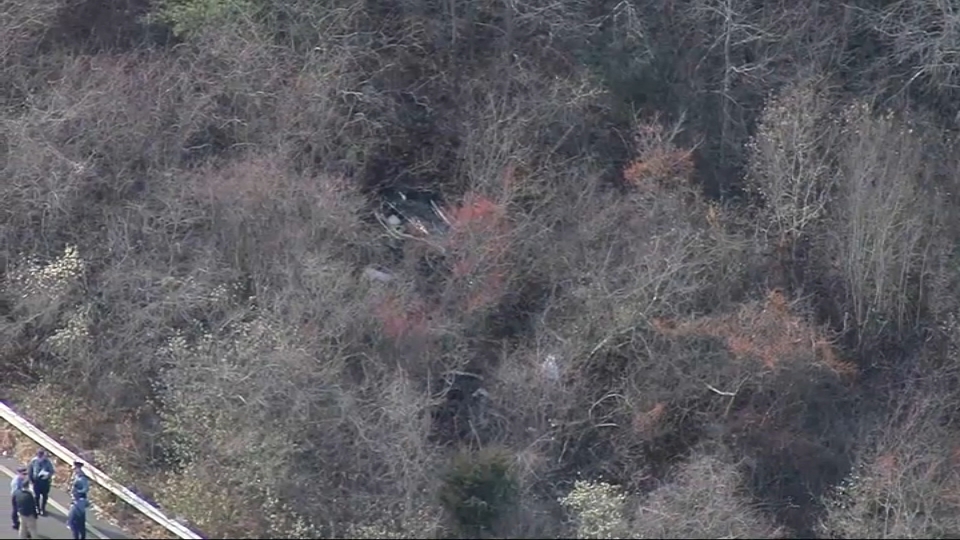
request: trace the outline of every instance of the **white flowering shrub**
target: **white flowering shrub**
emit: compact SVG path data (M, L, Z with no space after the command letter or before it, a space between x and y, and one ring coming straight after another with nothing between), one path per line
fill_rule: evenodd
M378 522L374 524L354 526L349 528L349 537L364 540L386 539L399 540L410 537L402 530L385 522Z
M319 538L320 534L317 528L312 525L309 521L294 508L284 502L270 486L264 486L261 500L263 504L262 510L268 524L267 537L276 538L307 539Z
M179 330L160 348L159 354L171 368L165 371L158 386L166 428L174 443L175 460L185 464L199 454L206 454L217 449L224 439L235 439L240 422L238 407L247 404L246 399L262 387L263 380L250 381L250 373L257 370L251 368L269 354L284 349L285 343L276 325L260 317L254 317L249 320L234 323L215 335L206 331L191 343ZM255 447L230 445L231 450L239 454L258 451ZM220 389L212 394L201 390L211 388Z
M16 300L20 305L29 307L33 311L58 305L68 292L79 283L84 271L84 262L75 246L67 246L61 255L45 264L35 257L28 258L17 264L7 270L5 292Z
M440 528L441 516L436 510L425 507L421 507L409 515L396 520L391 520L380 518L375 519L367 524L353 525L349 527L347 537L365 540L386 539L425 538L436 538Z
M282 485L301 473L292 469L300 466L290 454L297 451L296 430L287 424L299 421L294 411L296 396L284 382L298 379L299 369L311 368L294 345L296 336L265 314L242 313L245 317L219 330L192 337L176 331L157 352L166 367L155 387L163 430L163 447L171 474L161 492L164 504L204 528L228 532L235 537L316 538L318 533L305 518L296 514L282 499ZM213 498L231 502L219 505L208 505L211 485L222 491ZM238 491L252 494L238 499L229 495ZM210 462L219 464L211 469Z
M83 355L88 352L91 341L90 327L91 321L89 306L82 306L72 310L67 313L61 326L45 342L46 347L53 353L63 359L69 359L74 356Z
M252 297L243 298L243 284L238 280L216 283L205 282L199 279L194 275L183 277L168 276L163 278L159 284L168 301L178 305L200 310L205 313L211 313L228 308L234 302L251 303L256 299Z
M578 480L569 494L560 499L560 503L573 515L576 522L576 537L582 539L625 538L630 536L627 532L627 520L624 512L627 498L618 486L614 486L604 482L591 482Z
M192 349L182 331L177 329L169 339L162 345L158 351L158 356L171 361L175 361L184 357L191 352Z

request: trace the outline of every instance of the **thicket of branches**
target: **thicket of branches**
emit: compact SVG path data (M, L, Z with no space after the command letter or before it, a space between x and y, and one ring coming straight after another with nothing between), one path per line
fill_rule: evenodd
M960 120L960 7L949 1L759 2L736 0L578 1L296 0L0 0L0 368L3 394L48 430L96 454L97 463L211 537L839 537L939 537L960 534L960 432L956 425L960 206L956 131ZM384 188L433 190L448 221L442 234L390 236L374 216Z

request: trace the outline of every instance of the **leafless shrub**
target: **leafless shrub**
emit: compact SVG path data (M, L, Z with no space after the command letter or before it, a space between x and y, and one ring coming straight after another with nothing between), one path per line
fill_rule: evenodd
M831 209L831 250L847 289L850 322L859 330L862 339L869 339L886 328L907 332L916 327L924 298L923 279L928 271L931 243L936 238L938 223L938 205L930 195L932 170L928 153L936 149L932 134L923 125L890 113L880 116L874 115L867 104L857 103L846 109L840 168L840 189Z
M171 59L148 54L131 53L124 55L102 55L65 60L60 68L60 75L49 91L35 97L21 114L6 119L10 156L4 169L15 180L6 186L5 204L15 219L9 222L11 226L21 226L20 241L28 245L31 240L24 232L33 229L48 236L70 236L70 231L82 220L91 221L94 206L156 188L162 180L157 171L166 170L199 151L198 146L212 147L223 142L209 139L213 130L225 135L227 144L241 142L245 136L235 126L242 121L218 104L217 89L198 77L199 72Z
M191 457L266 464L276 483L238 467L225 474L239 487L269 491L284 502L296 492L304 495L307 515L328 514L327 533L348 535L347 525L365 523L365 508L375 508L413 527L415 514L429 507L430 468L434 451L429 445L431 397L418 389L434 360L421 358L435 337L427 332L417 346L395 346L413 337L391 325L409 321L407 302L391 304L402 310L395 314L377 308L392 294L405 299L404 279L372 287L360 274L376 230L361 222L362 199L348 185L330 177L311 178L288 171L276 155L251 155L249 160L224 167L203 168L185 175L189 188L183 196L204 210L215 234L206 238L217 257L245 269L256 298L232 297L206 335L187 334L181 342L189 354L163 362L166 427L181 449L177 454L191 472L204 466ZM329 468L320 477L297 463L320 456ZM204 518L215 529L227 526L229 515L211 515ZM185 510L196 503L185 495L174 500ZM262 524L255 534L282 534ZM223 389L212 393L197 391L202 387ZM209 317L210 307L199 311Z
M97 354L85 358L71 355L66 364L71 369L49 374L50 378L62 380L70 376L77 388L87 388L92 394L91 400L106 408L122 410L136 405L150 389L151 379L142 377L144 372L155 372L160 366L153 351L177 330L192 336L204 327L216 326L226 319L239 300L246 300L241 287L240 275L219 266L214 251L181 245L182 239L166 237L166 229L150 230L160 225L146 216L132 212L114 218L110 224L111 248L127 256L116 259L97 260L98 271L88 284L98 300L88 302L90 342ZM143 228L135 232L130 229L131 224L145 224ZM149 447L150 436L139 441Z
M578 161L584 156L583 149L574 146L593 127L588 124L596 114L592 109L604 105L605 93L586 71L580 70L563 79L545 77L530 65L509 65L490 68L483 76L502 79L492 86L475 82L463 91L467 115L463 126L464 134L461 155L465 188L497 200L510 200L521 195L548 197L551 190L541 183L549 180L532 174L503 183L504 170L511 167L519 171L543 168L544 172L560 158L566 157Z
M832 105L830 95L814 81L804 81L782 90L781 94L767 104L754 137L748 145L751 154L747 184L748 188L761 197L768 234L781 244L793 246L810 230L814 230L825 215L827 203L835 188L836 178L829 153L839 132L828 120Z
M655 444L665 444L686 429L688 444L703 439L722 440L734 454L744 459L745 487L775 515L781 524L796 530L806 530L818 503L808 493L821 493L843 469L843 449L848 443L848 426L844 424L845 390L856 378L856 366L840 360L827 334L809 322L810 316L798 302L788 302L779 291L774 291L763 301L745 303L732 312L721 312L685 322L655 319L652 324L659 338L646 340L652 350L644 374L663 382L641 393L631 388L621 392L627 402L647 404L643 407L635 406L632 426L636 435ZM831 410L826 419L809 415L806 408ZM691 413L703 422L700 434L688 424ZM667 365L657 365L656 360L670 359Z
M397 516L407 533L422 534L422 529L406 530L416 513L429 507L430 469L435 451L426 442L431 430L429 398L401 372L372 358L356 357L359 337L367 327L362 287L345 282L346 277L335 271L316 276L321 287L298 302L322 304L324 312L313 312L306 323L289 293L265 294L257 299L258 309L248 314L236 313L220 331L191 342L175 337L163 351L166 356L162 388L167 450L175 463L181 463L183 477L174 478L179 485L201 486L211 482L269 496L265 489L283 501L296 494L301 501L300 515L326 514L328 534L348 535L347 526L366 523L373 507L377 516ZM288 534L269 522L255 524L231 523L231 515L195 515L207 528L242 531L244 535ZM185 512L198 503L189 490L170 485L167 503ZM362 362L365 374L359 382L351 372L353 363ZM209 461L221 463L214 471L206 466ZM319 470L315 465L318 458L324 465ZM254 470L244 465L258 463Z
M26 0L9 0L0 5L0 58L2 62L4 72L12 67L31 42L39 38L52 24L58 12L63 6L63 2L47 2L40 4Z
M860 452L854 469L829 498L821 529L829 538L857 538L866 536L880 538L928 538L954 534L960 527L956 517L958 469L958 457L955 430L939 420L955 398L955 390L944 388L936 381L925 383L918 380L908 384L899 395L893 398L893 406L870 423L875 427L860 434L864 447Z
M335 430L339 397L335 387L323 383L326 373L313 373L306 392L292 393L281 386L287 378L277 376L297 366L305 368L309 363L285 347L279 329L259 317L247 324L239 323L224 331L231 333L217 339L205 338L190 348L175 341L168 347L167 367L160 392L165 419L164 426L171 441L172 460L179 465L183 479L175 479L168 505L182 513L196 503L182 485L185 480L199 487L206 483L221 485L224 491L277 490L276 480L301 476L295 464L296 441L289 438L295 433L282 425L287 421L298 424L306 420L298 412L326 403L333 408L327 415L334 421L328 427ZM192 513L199 526L249 534L254 525L240 522L238 515L217 516L212 508L207 515ZM285 420L281 420L274 414L283 409ZM215 470L210 470L210 463L221 463ZM235 463L235 468L224 467L223 463ZM214 394L201 388L218 388ZM258 463L255 468L246 467L248 463ZM271 429L269 434L262 429L269 425Z
M658 488L629 510L633 514L630 527L631 538L784 538L785 531L779 527L752 502L748 491L744 489L742 479L736 465L720 457L700 452L679 466L678 476L669 483Z
M675 141L682 128L682 121L677 123L669 130L655 118L652 122L639 124L636 129L635 142L637 157L623 172L624 181L642 191L655 192L664 189L677 189L670 183L681 182L688 182L692 176L694 167L692 158L694 150L679 148Z
M886 330L909 331L915 328L926 300L934 248L942 217L932 196L936 168L926 156L939 155L935 128L904 115L876 116L865 102L851 105L839 120L830 120L833 107L830 96L807 83L787 89L783 96L769 105L752 146L754 155L747 183L762 196L778 253L790 255L780 262L807 265L799 270L811 271L810 261L818 264L818 248L826 248L824 255L846 288L847 301L837 319L844 328L855 329L864 345ZM825 243L809 241L822 234L831 240Z
M288 152L291 161L306 170L332 170L356 167L365 159L376 154L383 139L388 122L384 117L392 109L385 96L363 83L367 76L363 69L366 59L362 51L355 51L353 47L337 46L313 51L303 60L303 69L292 75L277 93L275 115L276 126L270 134L272 144Z
M693 0L678 2L662 2L664 16L647 16L658 30L651 40L657 45L654 50L664 69L676 70L677 75L692 82L683 86L683 97L678 96L678 109L688 111L694 128L709 135L704 142L702 159L709 160L720 178L713 177L725 187L739 187L739 180L746 167L750 151L745 145L750 139L771 91L776 92L800 78L833 68L851 28L846 6L819 2L770 5L738 0Z
M555 518L556 502L549 497L558 467L562 467L562 423L567 414L566 408L577 401L570 393L572 388L544 370L544 360L552 356L546 352L548 346L545 337L537 336L544 348L521 348L502 358L493 377L484 387L489 394L492 405L489 410L487 422L494 425L495 440L515 450L514 470L518 480L520 493L516 512L510 513L508 530L511 535L521 537L549 537L560 534L560 525ZM568 369L570 359L557 357L558 376Z
M907 85L919 79L928 81L932 85L940 84L955 88L960 81L960 11L952 2L930 1L897 1L870 12L870 21L881 37L893 46L895 61L911 68Z
M268 155L249 154L248 159L234 161L223 167L205 167L188 175L192 197L207 209L220 237L221 248L229 259L247 261L249 270L272 267L282 269L275 257L280 254L301 252L293 247L318 242L326 243L325 255L350 259L349 249L359 250L374 245L372 233L362 222L365 201L356 189L344 179L327 175L312 177L298 174L290 170L280 155L273 153ZM270 246L274 251L265 251Z
M691 400L706 391L703 380L718 384L716 374L724 368L702 360L704 350L652 336L651 321L656 317L718 308L716 299L726 299L742 274L742 260L732 263L746 246L719 222L717 209L706 203L682 175L684 160L677 161L680 166L648 167L644 181L620 191L601 184L586 168L553 178L554 191L529 213L529 233L517 238L515 250L521 261L529 261L553 287L543 312L535 321L536 354L528 348L519 358L526 376L514 375L523 381L536 375L551 354L560 380L551 383L539 376L546 386L535 402L528 393L525 406L510 415L538 428L525 437L512 429L510 437L523 447L534 446L538 453L551 453L591 478L601 473L632 488L649 483L644 447L657 447L660 435L675 433L676 423ZM661 151L650 145L645 156L648 160L684 152L672 147ZM602 461L586 457L594 451L606 456ZM496 392L508 392L514 385L501 385ZM514 389L510 402L525 397ZM644 166L634 164L626 170L631 174ZM712 288L712 284L725 283L723 292ZM689 363L694 358L703 371Z
M570 513L575 523L575 538L782 538L786 531L779 527L752 502L750 494L745 489L736 465L701 450L680 465L674 478L644 496L631 495L620 488L603 482L578 481L568 495L561 499L561 503Z
M7 156L0 164L7 180L0 189L3 199L2 208L7 218L0 228L0 232L6 241L3 248L9 258L15 258L17 247L38 255L41 238L57 235L55 231L68 227L75 218L74 210L83 196L83 185L92 178L92 168L89 159L68 157L39 130L37 125L17 119L8 118L1 120L5 134Z
M673 321L652 320L654 327L664 334L673 336L692 335L708 335L723 339L730 352L739 359L752 359L761 361L766 368L775 370L781 362L814 362L841 375L852 375L856 373L856 367L838 360L827 336L796 314L781 291L773 290L763 302L756 302L743 305L733 314L718 314L679 324Z
M681 313L697 308L698 294L711 295L710 288L703 286L710 274L728 284L735 283L742 267L728 266L721 261L744 247L716 221L711 225L711 208L683 178L666 177L652 180L653 189L640 189L624 192L608 189L583 170L580 179L572 178L563 182L562 187L551 199L553 206L545 206L535 218L545 226L543 231L533 231L529 245L538 260L552 262L543 268L553 283L563 284L566 293L556 300L543 324L584 348L573 356L598 351L611 344L621 333L656 315ZM647 162L639 161L626 170L631 175ZM685 215L684 221L676 221L676 215Z

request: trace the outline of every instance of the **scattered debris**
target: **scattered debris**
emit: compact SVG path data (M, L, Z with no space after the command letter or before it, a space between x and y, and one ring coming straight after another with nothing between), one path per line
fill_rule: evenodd
M399 189L394 189L382 193L380 210L375 215L391 235L408 236L421 238L445 233L449 228L449 221L438 204L439 198L436 194L424 191L410 191Z
M381 271L371 267L364 268L363 274L365 277L374 281L385 283L392 281L395 277L393 275L386 272Z
M560 381L560 367L558 363L556 355L552 354L548 354L540 366L542 375L547 379L553 381Z

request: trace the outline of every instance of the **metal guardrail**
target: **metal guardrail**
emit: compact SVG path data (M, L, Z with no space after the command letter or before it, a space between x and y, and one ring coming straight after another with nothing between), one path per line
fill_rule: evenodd
M70 464L76 461L84 462L84 470L89 479L126 502L181 539L194 539L201 540L202 537L185 526L169 518L154 506L142 499L125 487L110 478L105 473L88 463L53 439L31 423L23 418L4 403L0 403L0 417L1 417L50 453Z

